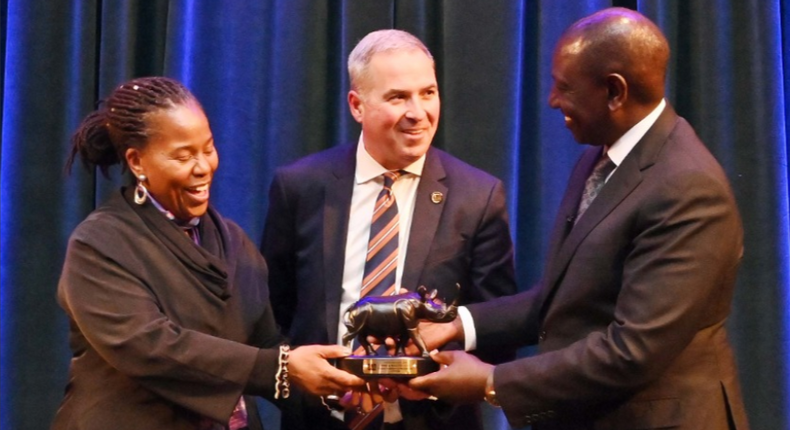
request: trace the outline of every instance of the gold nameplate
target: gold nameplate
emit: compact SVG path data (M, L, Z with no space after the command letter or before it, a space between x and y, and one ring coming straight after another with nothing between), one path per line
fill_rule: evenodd
M425 375L439 370L439 365L429 357L425 357L417 356L413 357L407 356L350 356L329 360L338 368L344 370L362 378L371 379L386 377L393 378L410 378Z
M375 357L377 358L367 358L363 360L362 370L365 375L393 375L414 376L418 375L418 371L417 360L405 357L389 358Z

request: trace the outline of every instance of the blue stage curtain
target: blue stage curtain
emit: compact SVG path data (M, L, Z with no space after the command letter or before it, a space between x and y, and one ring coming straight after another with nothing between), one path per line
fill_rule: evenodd
M668 94L680 115L686 117L726 170L736 194L745 227L745 249L729 325L733 342L737 348L740 375L748 410L754 429L788 428L788 338L790 330L788 315L788 226L787 142L786 75L790 71L787 44L781 39L788 34L788 2L775 0L757 1L712 0L704 2L664 2L642 1L639 6L664 29L671 43L673 55Z
M694 127L725 168L734 187L746 228L746 250L729 324L739 362L744 394L753 429L790 428L790 350L790 299L788 277L788 120L790 57L782 47L790 46L790 0L631 1L577 0L380 0L376 1L246 0L223 2L188 0L0 0L0 98L0 281L0 427L6 429L47 428L63 395L69 358L66 320L54 297L67 239L74 227L128 177L115 168L109 180L77 164L69 177L62 172L71 134L81 119L118 84L135 76L166 75L183 81L200 99L210 119L220 154L220 168L212 190L212 202L258 241L262 232L269 183L276 167L325 148L356 141L360 129L348 113L346 59L356 42L370 30L399 27L421 37L435 55L442 100L441 125L434 144L503 179L507 187L521 290L528 288L540 277L550 227L570 170L582 149L564 127L562 115L547 107L552 49L563 29L582 16L612 5L637 8L657 22L667 35L673 50L666 97ZM508 428L498 412L485 409L490 428Z

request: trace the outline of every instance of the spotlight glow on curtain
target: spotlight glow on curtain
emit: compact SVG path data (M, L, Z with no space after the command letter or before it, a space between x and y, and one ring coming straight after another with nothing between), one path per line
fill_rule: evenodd
M420 35L435 55L442 98L442 118L435 145L505 180L508 193L521 288L527 288L540 276L550 227L570 171L581 149L565 128L561 113L547 108L552 50L562 30L576 19L609 5L635 5L664 29L674 50L668 83L668 100L689 120L726 169L740 204L746 230L746 248L730 322L732 339L739 359L744 393L753 428L787 428L790 421L790 230L787 135L790 57L790 0L677 2L588 0L539 0L471 2L408 0L317 2L313 0L209 2L182 0L147 2L104 0L0 0L3 21L0 193L0 428L47 428L62 397L69 357L64 316L54 299L67 236L89 211L122 181L117 173L109 182L79 168L66 180L61 173L70 135L79 120L118 83L135 76L162 74L184 81L204 104L222 158L211 202L258 240L267 206L267 189L276 167L322 149L357 141L359 130L346 107L347 78L344 64L350 49L370 30L395 27Z

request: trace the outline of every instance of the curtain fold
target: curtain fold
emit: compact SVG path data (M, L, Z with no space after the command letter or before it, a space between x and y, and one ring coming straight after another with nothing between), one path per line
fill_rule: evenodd
M519 288L524 289L536 282L542 273L551 228L572 168L584 147L575 142L566 127L561 113L548 107L548 97L552 83L551 76L551 63L554 47L564 29L577 20L598 10L611 6L612 2L601 0L575 1L554 1L524 2L526 9L520 83L523 89L520 114L516 119L519 125L519 136L508 151L517 155L517 162L513 167L513 175L519 181L508 188L511 207L515 204L516 211L510 211L514 226Z
M95 50L93 73L94 81L91 86L96 104L100 104L102 99L110 94L116 86L132 77L163 74L167 34L168 3L161 1L141 2L127 1L101 0L95 7L96 13L100 20L93 28L96 36L93 46L85 48ZM131 176L128 172L122 173L120 168L113 167L109 176L96 175L96 180L94 205L98 206L108 198L110 194L120 186L131 181ZM77 123L82 118L76 118Z
M78 167L72 177L64 179L63 167L67 149L64 138L93 104L96 2L31 0L23 2L10 1L5 4L5 27L2 135L2 157L0 167L0 211L2 300L0 304L2 335L0 414L3 428L42 428L62 395L68 358L65 319L54 301L54 292L63 258L65 241L69 233L93 206L93 178ZM27 423L43 420L33 426Z
M779 1L743 2L718 0L709 2L671 2L661 3L645 1L645 13L667 30L673 54L668 93L679 114L688 120L725 169L735 192L745 227L745 249L729 325L736 350L746 405L755 428L788 428L787 415L776 411L787 410L788 304L787 289L788 253L786 116L784 95L785 55L782 40L783 27L781 10L788 6ZM775 423L758 425L769 416L777 417Z
M191 0L0 0L0 98L0 281L0 427L10 429L47 428L62 397L69 357L66 320L54 297L68 235L77 224L116 187L133 179L116 167L108 179L77 164L69 177L63 172L70 136L80 120L118 84L135 76L166 75L183 81L200 99L210 119L221 163L212 190L212 201L224 215L238 222L255 242L260 239L267 205L268 186L276 168L313 152L358 140L359 127L347 111L347 56L359 39L372 30L397 27L421 37L435 56L443 109L435 145L502 179L507 187L520 289L527 289L540 277L550 229L570 171L582 149L564 126L562 114L547 107L552 50L562 31L578 18L611 5L635 7L654 20L665 32L672 48L667 98L692 125L724 167L732 183L744 219L746 247L729 324L739 362L744 394L753 429L789 428L790 411L789 377L790 303L788 268L788 87L790 32L790 0L632 1L586 0L494 0L490 1L420 0L333 1L285 0L206 2ZM499 413L486 412L490 428L507 428Z

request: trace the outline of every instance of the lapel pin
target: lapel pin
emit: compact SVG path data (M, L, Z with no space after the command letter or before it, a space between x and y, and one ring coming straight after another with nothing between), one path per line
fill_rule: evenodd
M431 194L431 200L434 204L438 204L442 202L444 197L442 193L437 191L436 191Z

